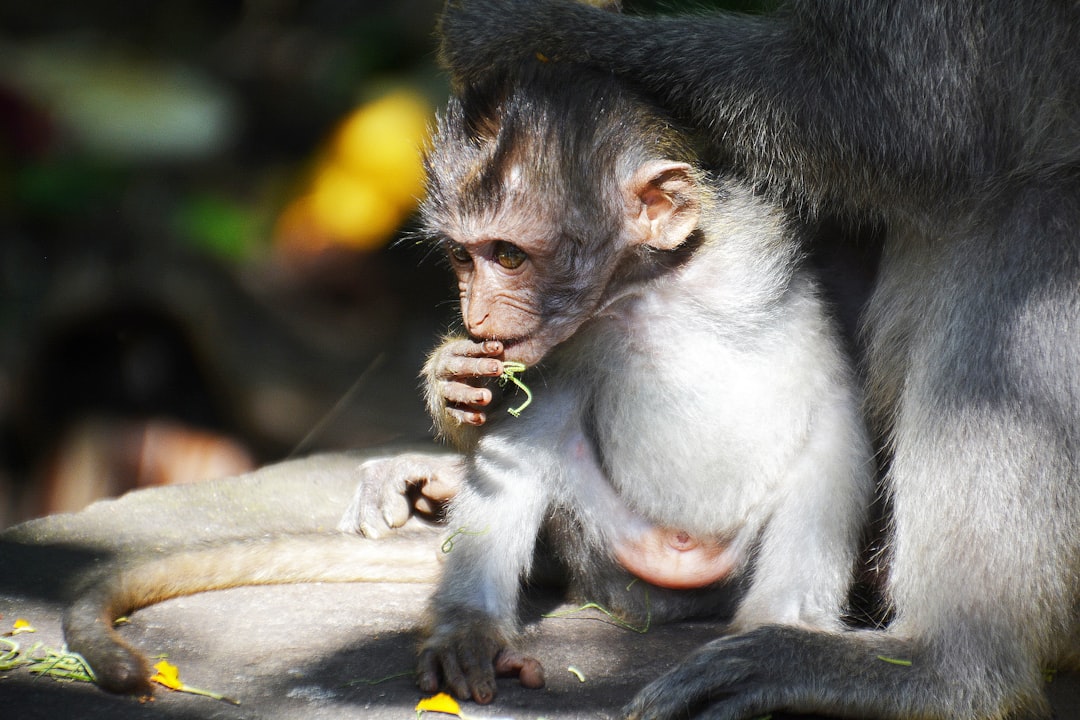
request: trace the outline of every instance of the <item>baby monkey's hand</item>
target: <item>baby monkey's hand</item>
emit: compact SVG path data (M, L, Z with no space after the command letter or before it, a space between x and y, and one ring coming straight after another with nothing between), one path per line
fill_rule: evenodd
M349 506L339 522L338 529L344 532L357 533L369 538L378 538L402 526L414 515L429 519L441 519L444 504L457 493L463 483L462 457L455 453L404 452L399 454L372 458L357 467L358 480L357 487Z
M450 432L448 425L482 426L487 420L485 410L494 401L494 392L487 381L503 375L504 369L501 359L504 349L502 342L492 340L477 342L467 339L452 339L445 342L433 352L425 366L425 374L428 380L427 397L429 411L441 431Z

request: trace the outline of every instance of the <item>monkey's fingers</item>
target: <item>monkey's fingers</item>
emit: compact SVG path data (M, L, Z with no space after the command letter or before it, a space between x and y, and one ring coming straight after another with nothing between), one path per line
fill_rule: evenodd
M421 692L430 693L438 691L442 683L458 699L471 699L479 704L489 704L496 695L495 672L492 660L476 652L477 648L466 645L459 647L426 648L421 653L418 661L417 682Z
M458 493L463 483L460 470L460 465L456 465L434 472L419 485L419 493L412 497L414 509L422 515L431 516L437 516L443 513L446 503Z
M503 368L498 358L502 356L504 349L502 342L492 340L479 342L467 339L446 341L430 358L426 369L438 379L462 379L492 377L497 377L502 374Z
M486 415L482 410L492 402L493 396L492 391L487 388L479 388L460 382L445 381L440 383L440 394L443 400L446 413L455 423L479 427L486 423Z
M408 492L408 488L423 482L422 478L410 477L399 477L390 482L384 483L378 491L376 500L377 506L365 508L364 517L364 524L360 527L364 535L370 537L375 537L371 533L377 525L377 518L381 518L386 527L393 529L403 526L412 515L412 506Z
M454 421L460 424L475 426L479 427L485 424L486 420L486 413L468 410L460 410L455 408L447 407L445 411Z
M339 523L339 530L346 532L358 532L366 537L376 538L385 534L388 529L402 527L412 514L413 508L410 488L420 488L420 494L433 502L442 502L453 496L461 484L460 456L454 455L431 455L419 453L405 453L400 455L369 460L358 467L360 479L352 500ZM417 507L422 513L425 507Z
M455 658L451 657L447 659L447 663L453 664L449 668L441 661L440 652L433 648L421 650L417 663L417 685L421 692L428 694L438 692L442 686L442 678L446 675L446 685L453 695L460 699L468 698L467 685L464 681L464 676L457 665ZM458 680L458 685L454 685L454 679Z
M342 516L338 526L339 530L346 532L357 532L365 537L378 538L388 530L402 525L408 518L410 511L407 495L407 487L416 480L415 476L395 458L377 458L363 463L358 467L359 481L350 504Z
M458 356L478 358L485 357L498 357L503 353L504 349L502 342L495 340L487 340L479 342L468 339L462 339L446 343L443 348L444 352Z
M443 503L454 497L459 491L464 483L459 471L460 465L455 465L452 472L436 472L423 483L421 490L423 498L439 503Z
M477 410L490 404L493 398L491 390L487 388L477 387L461 382L445 381L440 384L441 395L449 405Z
M429 694L437 692L440 688L440 677L437 660L433 652L429 650L423 650L420 654L417 661L416 680L417 686L422 693Z
M464 380L499 377L503 372L503 365L500 360L488 357L474 357L445 353L438 358L435 367L436 377L446 380Z
M422 515L432 517L437 516L445 512L444 502L432 500L421 495L414 502L415 509Z
M507 648L501 651L495 658L495 672L500 677L517 677L522 686L531 689L543 688L545 684L544 669L539 661L518 651Z

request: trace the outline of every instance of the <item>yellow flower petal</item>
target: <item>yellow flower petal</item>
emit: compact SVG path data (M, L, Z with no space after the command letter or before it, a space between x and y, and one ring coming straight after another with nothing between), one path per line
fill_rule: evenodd
M420 700L415 708L417 713L426 712L436 712L454 715L461 717L461 710L459 704L449 695L445 693L439 693L432 697Z
M37 631L26 619L19 618L14 621L12 635L27 632L32 633Z
M157 672L150 678L151 682L156 682L172 690L208 697L217 700L228 702L235 705L240 705L240 701L215 692L193 687L182 682L179 678L179 672L177 667L166 661L162 660L153 666Z
M157 663L153 666L157 672L149 679L153 682L156 682L172 690L181 690L184 686L179 677L179 671L177 667L166 661L162 660Z

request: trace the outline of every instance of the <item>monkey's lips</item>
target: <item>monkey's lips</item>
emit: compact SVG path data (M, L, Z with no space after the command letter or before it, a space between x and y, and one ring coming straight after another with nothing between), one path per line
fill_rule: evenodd
M522 363L527 367L531 367L542 361L550 351L553 345L541 338L531 337L501 340L504 348L503 360Z
M543 324L539 327L537 332L522 335L514 338L498 339L504 345L504 359L521 363L529 367L536 365L546 358L556 347L573 336L581 324L580 320L567 322Z

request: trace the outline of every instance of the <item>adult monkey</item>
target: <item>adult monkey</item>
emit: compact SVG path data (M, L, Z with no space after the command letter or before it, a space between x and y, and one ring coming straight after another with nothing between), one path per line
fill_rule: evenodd
M756 182L812 211L880 222L886 231L879 281L864 317L870 412L891 454L885 485L891 502L889 595L896 617L887 630L831 634L772 627L716 641L644 691L630 707L634 717L669 717L698 709L711 718L744 718L775 708L877 718L993 718L1046 713L1042 668L1062 661L1075 635L1080 569L1080 486L1080 120L1080 4L1048 1L1029 3L795 1L769 16L630 17L562 0L462 0L450 3L442 20L443 60L458 82L476 79L501 62L538 53L550 61L570 60L608 68L638 85L686 122L709 131L717 153Z

